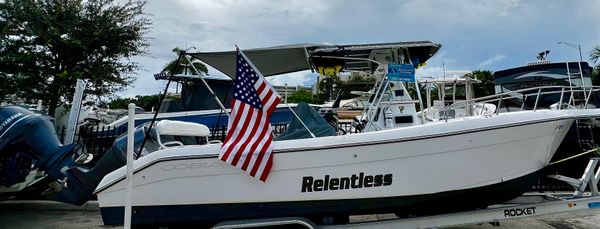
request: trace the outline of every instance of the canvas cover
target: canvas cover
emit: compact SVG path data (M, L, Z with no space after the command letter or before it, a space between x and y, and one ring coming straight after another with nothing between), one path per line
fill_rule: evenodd
M335 136L336 132L333 127L328 124L325 119L320 116L315 109L311 107L306 103L300 103L294 110L302 120L315 136L319 137L330 136ZM287 140L298 139L311 138L310 134L298 119L293 117L289 124L287 130L279 136L276 140Z
M213 95L211 94L203 83L199 81L194 81L192 82L187 82L183 83L181 94L181 105L183 111L195 111L200 110L221 109L215 100ZM213 80L206 80L219 99L226 108L230 107L232 96L231 85L232 87L231 81Z

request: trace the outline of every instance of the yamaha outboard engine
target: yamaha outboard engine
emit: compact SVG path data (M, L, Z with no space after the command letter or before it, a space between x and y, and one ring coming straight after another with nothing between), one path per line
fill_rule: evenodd
M123 167L126 163L127 134L125 133L116 138L111 147L94 166L90 169L79 167L72 167L65 170L67 177L66 184L59 193L55 194L51 199L77 205L83 204L92 198L93 192L105 175L119 168ZM147 125L143 125L136 128L134 132L134 147L136 152L138 152L145 135L147 129ZM158 149L156 143L151 139L145 143L144 152L152 151Z
M75 165L72 155L78 148L78 144L72 144L64 146L59 142L49 116L38 114L19 106L6 106L0 108L0 158L4 163L0 164L3 178L3 185L8 186L22 181L23 174L29 173L32 163L40 170L45 171L48 176L53 179L59 181L64 180L66 176L61 170ZM15 175L22 174L16 179L14 179ZM6 179L6 177L13 177L13 179Z
M22 181L32 168L32 164L40 170L45 172L54 181L50 191L45 192L49 199L71 204L82 205L93 197L93 191L105 175L125 165L126 161L127 134L123 134L116 139L112 146L92 168L86 168L74 161L73 155L79 148L77 144L63 145L59 142L49 116L35 113L19 106L6 106L0 108L0 185L9 186ZM138 153L149 124L138 126L134 131L135 137L134 147ZM144 148L142 155L160 149L155 139L159 137L152 132Z

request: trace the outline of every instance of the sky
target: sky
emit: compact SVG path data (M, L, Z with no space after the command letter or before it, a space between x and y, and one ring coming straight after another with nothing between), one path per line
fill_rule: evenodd
M552 0L491 0L487 1L471 0L421 0L409 1L375 0L364 1L352 0L211 0L149 0L146 6L146 11L154 22L149 37L149 55L133 58L142 68L137 74L137 81L117 95L124 97L131 97L137 95L156 94L165 89L166 81L155 81L152 75L159 72L170 61L177 57L171 50L176 47L191 48L190 52L213 51L232 51L237 44L241 49L257 48L299 43L343 44L375 43L424 40L442 44L442 48L428 62L426 66L417 70L417 77L441 77L443 66L447 70L489 70L494 71L520 66L535 59L539 52L550 50L548 58L551 62L574 61L579 59L578 49L556 42L566 42L576 45L580 45L584 60L588 59L589 51L600 43L600 0L576 0L572 1ZM270 77L269 81L275 85L313 85L316 75L308 71ZM224 75L215 69L209 69L209 75Z

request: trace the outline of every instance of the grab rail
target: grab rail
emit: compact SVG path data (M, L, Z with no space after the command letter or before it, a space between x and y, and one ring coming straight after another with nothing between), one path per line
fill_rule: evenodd
M453 103L443 110L445 120L448 121L448 112L453 109L460 107L464 107L471 106L478 103L483 103L480 114L483 114L485 107L485 103L495 102L497 101L496 111L493 113L498 114L502 106L504 100L515 99L520 99L522 103L520 110L525 109L525 103L530 96L535 96L535 101L533 105L533 111L537 111L540 98L540 96L552 94L560 94L560 97L557 109L562 109L563 100L564 100L565 93L569 93L569 100L567 105L573 104L573 106L582 105L585 110L593 93L593 92L600 91L600 86L582 87L575 88L570 86L541 86L543 87L538 87L522 89L502 93L459 102ZM584 100L585 101L576 105L575 97L578 93L582 93Z

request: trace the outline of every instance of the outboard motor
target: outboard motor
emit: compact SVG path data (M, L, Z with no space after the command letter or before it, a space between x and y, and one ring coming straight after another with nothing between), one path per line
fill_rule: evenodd
M6 106L0 108L0 158L4 162L1 166L0 170L3 172L2 176L11 176L16 172L21 174L25 172L28 173L32 163L40 170L45 171L48 176L54 180L61 181L66 177L62 170L64 168L73 167L75 163L72 156L79 148L77 144L62 145L57 138L53 125L49 116L38 114L19 106ZM23 180L19 179L7 179L11 182L3 182L8 186Z
M0 176L0 184L5 187L22 181L32 168L32 164L40 170L45 172L49 177L55 181L51 186L52 190L45 192L49 199L71 204L80 205L85 203L92 198L94 190L105 175L126 165L126 157L127 135L123 134L116 139L112 146L94 166L90 169L76 163L73 158L74 153L80 148L78 144L63 145L59 142L49 116L35 113L19 106L0 107ZM149 124L138 126L134 132L135 136L134 149L138 152ZM155 151L159 149L155 132L151 132L150 137L146 143L142 155ZM183 139L188 143L191 139Z
M337 131L338 129L338 123L339 123L338 119L338 115L335 109L331 108L322 108L320 109L319 110L319 115L325 119L325 121Z
M66 184L59 192L51 197L51 199L62 202L78 205L83 204L92 198L93 192L105 175L124 166L126 162L127 133L124 133L116 139L111 147L94 166L93 168L89 169L81 167L72 167L65 170L67 177ZM143 125L136 128L134 132L134 151L138 152L145 135L147 125ZM151 138L146 143L144 149L145 152L157 150L159 148Z

